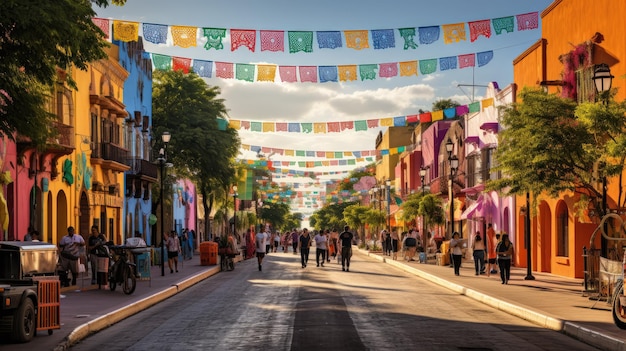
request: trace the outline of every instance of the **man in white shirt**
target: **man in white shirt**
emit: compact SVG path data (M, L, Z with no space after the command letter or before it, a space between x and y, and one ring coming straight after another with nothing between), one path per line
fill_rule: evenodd
M322 231L320 231L315 235L314 239L316 246L316 259L317 267L321 266L320 265L320 255L321 257L321 265L323 268L325 259L327 247L327 239L325 235L324 235Z
M255 235L256 247L256 254L258 262L258 270L262 272L262 261L265 256L266 250L266 245L269 241L269 235L264 232L260 232Z

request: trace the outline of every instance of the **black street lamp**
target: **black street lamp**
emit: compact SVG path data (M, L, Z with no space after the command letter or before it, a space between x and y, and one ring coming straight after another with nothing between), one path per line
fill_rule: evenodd
M424 167L421 167L419 172L420 176L421 183L422 195L424 195L425 191L425 178L427 171L428 170Z
M386 186L387 196L386 194L387 200L387 229L390 233L391 232L390 219L390 203L391 199L390 192L390 187L391 183L390 179L387 179L386 182Z
M165 274L164 264L165 260L165 246L164 233L165 229L164 212L164 208L165 204L164 199L164 187L165 169L167 161L166 152L167 146L171 138L171 134L168 132L164 132L161 137L164 147L159 150L159 156L158 160L160 168L160 192L161 210L160 208L161 230L161 275L164 276Z
M453 179L456 172L458 168L459 161L456 155L452 155L454 148L454 144L450 138L448 138L445 147L448 154L448 159L450 167L449 184L450 210L450 238L452 238L454 231L454 204Z
M234 192L233 195L234 202L233 203L234 212L233 221L233 235L235 235L237 228L236 229L237 221L237 217L236 219L237 211L237 199L238 195L237 191L238 189L237 185L235 185L232 187Z
M604 63L598 64L594 70L594 74L592 78L597 93L602 100L605 106L608 106L609 100L608 92L611 90L613 76L608 65ZM603 216L608 213L607 194L607 181L606 176L602 176L602 206ZM601 254L606 257L606 249L608 245L607 239L601 236ZM609 226L607 222L605 222L605 226ZM605 227L605 232L609 229Z
M532 260L531 262L532 256L531 251L532 247L531 243L530 226L531 225L530 220L530 195L528 191L526 194L526 205L524 230L526 247L527 251L527 273L524 279L527 280L535 280L535 278L532 274Z
M594 70L594 74L592 78L595 86L596 91L605 104L608 104L608 99L605 94L611 89L612 84L612 80L614 77L611 73L609 66L603 63L596 66Z

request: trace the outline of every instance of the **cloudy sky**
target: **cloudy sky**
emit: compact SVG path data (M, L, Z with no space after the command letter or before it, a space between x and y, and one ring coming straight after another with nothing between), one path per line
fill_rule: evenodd
M497 35L492 31L491 38L479 37L475 42L468 40L444 45L442 37L433 44L420 44L415 50L404 50L397 28L435 26L511 16L544 10L553 1L549 0L517 1L509 0L440 0L436 1L408 0L313 0L309 1L295 0L129 0L124 7L111 6L105 9L96 8L99 17L147 23L235 29L302 31L327 31L395 29L396 47L382 50L367 49L357 50L346 48L318 49L315 39L312 53L288 53L288 43L285 52L261 52L258 37L256 53L243 47L231 52L228 37L224 44L225 50L205 50L202 45L194 48L182 48L171 45L154 45L144 41L147 52L195 59L236 63L291 65L296 66L351 65L422 60L489 51L493 51L494 56L490 63L482 67L457 69L410 77L377 78L373 80L333 83L289 83L249 82L233 79L209 78L206 83L220 87L231 119L256 121L295 122L353 121L416 114L420 108L429 112L434 101L450 98L462 104L470 103L473 95L479 101L485 91L481 86L473 89L470 85L480 86L495 80L502 88L512 82L512 60L541 37L541 29L518 31ZM239 132L243 144L296 150L341 151L371 150L375 148L375 137L381 128L367 131L320 134ZM295 161L294 158L274 156L272 160ZM335 167L315 170L346 170L350 167ZM254 152L242 153L243 158L254 158Z

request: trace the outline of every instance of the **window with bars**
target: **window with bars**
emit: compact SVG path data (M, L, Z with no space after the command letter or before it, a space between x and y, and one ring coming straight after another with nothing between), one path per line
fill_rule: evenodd
M482 170L482 166L481 155L477 153L468 156L466 160L467 166L467 174L466 178L467 182L467 187L473 187L482 183L483 181Z
M596 98L596 94L595 87L593 80L595 65L580 69L575 72L576 79L577 99L577 103L590 102L594 102Z
M567 257L569 256L568 247L569 246L568 241L569 241L568 234L568 213L567 206L562 203L557 207L557 245L557 256Z
M495 146L487 148L481 150L482 162L482 177L481 182L488 180L495 180L501 178L501 172L494 170L498 165L495 156L495 151L496 149Z

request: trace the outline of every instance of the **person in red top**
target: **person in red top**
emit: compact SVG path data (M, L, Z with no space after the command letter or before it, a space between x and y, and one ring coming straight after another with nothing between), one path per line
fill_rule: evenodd
M490 276L491 273L495 274L499 272L495 269L496 265L496 261L497 257L496 250L497 241L495 231L492 226L492 222L487 225L486 237L488 258L487 263L487 276Z

